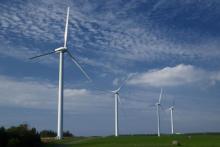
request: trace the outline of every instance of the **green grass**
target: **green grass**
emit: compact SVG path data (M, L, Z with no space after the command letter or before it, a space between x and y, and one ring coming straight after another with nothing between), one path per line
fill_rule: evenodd
M188 135L175 135L173 136L161 136L160 138L156 136L121 136L116 138L111 136L107 137L87 137L81 138L66 138L60 141L54 140L50 142L45 144L44 147L171 147L176 145L172 145L172 141L174 140L178 140L180 142L181 146L182 147L220 147L220 135L191 135L190 134L191 138L188 137Z

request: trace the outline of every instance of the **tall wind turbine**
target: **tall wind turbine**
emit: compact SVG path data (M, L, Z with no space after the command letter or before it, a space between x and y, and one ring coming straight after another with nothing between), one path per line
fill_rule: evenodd
M121 86L119 88L113 91L110 92L114 93L115 99L115 136L117 137L119 135L119 131L118 118L118 102L120 102L119 92L121 89L126 83L129 77L121 84Z
M161 102L163 90L161 87L161 90L158 102L156 103L157 111L157 127L158 133L158 137L160 137L160 112Z
M174 134L174 126L173 115L174 107L174 103L170 108L169 106L171 120L171 133Z
M80 70L86 78L90 80L90 78L80 65L74 56L68 51L67 44L68 27L69 15L69 6L67 9L66 24L65 23L64 41L64 45L61 47L57 48L50 52L36 56L30 58L30 59L34 59L40 57L48 55L55 53L59 53L59 81L58 98L58 114L57 131L57 139L62 139L63 135L63 71L64 57L64 53L67 53L71 59Z

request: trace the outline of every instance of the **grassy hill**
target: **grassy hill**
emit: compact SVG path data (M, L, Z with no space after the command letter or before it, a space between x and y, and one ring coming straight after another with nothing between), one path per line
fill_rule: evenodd
M201 135L183 135L165 136L161 136L160 138L156 136L123 136L117 137L117 138L112 136L106 137L82 137L70 138L66 138L60 141L55 140L51 140L47 143L44 144L44 147L166 147L179 146L177 145L172 145L172 141L177 140L180 144L180 146L185 147L220 147L220 135L216 134L207 135L203 135L199 134Z

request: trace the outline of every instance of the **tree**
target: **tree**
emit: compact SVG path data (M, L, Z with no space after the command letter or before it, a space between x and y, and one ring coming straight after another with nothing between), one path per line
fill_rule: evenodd
M40 132L40 136L43 137L56 137L56 132L49 130L44 130Z
M68 131L64 131L63 134L64 137L73 137L74 135Z
M0 147L2 147L3 145L3 147L7 145L8 140L7 136L8 137L4 127L1 127L0 130Z
M43 137L56 137L57 135L57 133L51 130L44 130L40 132L40 136ZM63 134L64 137L73 137L74 135L68 131L64 131Z
M40 136L37 132L35 128L29 128L27 124L22 124L16 127L12 127L8 129L0 128L0 147L37 147L41 146L41 141Z

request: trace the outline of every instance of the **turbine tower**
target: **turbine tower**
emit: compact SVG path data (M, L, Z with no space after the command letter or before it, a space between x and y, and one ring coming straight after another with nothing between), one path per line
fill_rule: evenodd
M168 109L170 110L171 122L171 134L174 134L174 124L173 117L174 105L173 105Z
M157 134L158 132L158 137L160 137L160 112L161 102L163 90L161 87L161 90L158 102L156 103L157 111L157 132L158 130Z
M36 56L29 58L30 59L36 59L36 58L48 55L55 53L59 53L59 80L58 97L58 114L57 131L57 139L59 139L59 140L63 138L63 72L64 58L64 54L67 53L71 59L80 70L87 79L90 80L90 78L80 65L74 56L68 51L67 44L68 27L69 15L69 6L67 9L66 24L65 23L64 41L64 45L61 47L57 48L50 52Z

